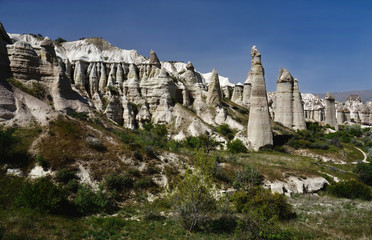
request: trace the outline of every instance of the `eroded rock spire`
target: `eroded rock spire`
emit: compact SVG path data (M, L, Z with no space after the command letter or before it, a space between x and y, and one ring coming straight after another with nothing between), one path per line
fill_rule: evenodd
M250 148L256 151L261 147L273 144L273 137L268 106L265 81L264 76L264 70L261 63L261 54L254 45L251 51L251 60L252 88L250 102L250 109L248 125L247 130L248 137L248 141Z

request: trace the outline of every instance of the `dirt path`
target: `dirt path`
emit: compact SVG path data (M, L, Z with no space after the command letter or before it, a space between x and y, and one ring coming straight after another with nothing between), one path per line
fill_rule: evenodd
M362 153L364 157L365 158L361 161L364 163L368 163L367 158L367 157L366 153L362 150L360 148L356 147L356 149L358 149L361 153L362 151Z

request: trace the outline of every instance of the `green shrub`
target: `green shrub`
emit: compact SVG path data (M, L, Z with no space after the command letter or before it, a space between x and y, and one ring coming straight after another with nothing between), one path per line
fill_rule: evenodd
M77 179L73 179L71 180L64 186L64 190L70 193L77 193L77 192L79 188L80 184Z
M351 142L352 144L358 147L363 147L363 143L360 141L356 139L352 139Z
M216 208L216 202L211 193L211 189L201 176L197 174L187 174L182 182L178 184L175 192L172 197L173 205L173 209L177 214L178 217L184 228L190 231L202 228L203 224L207 221L212 213Z
M229 152L234 154L239 153L246 153L248 151L244 144L243 143L240 139L236 139L236 140L228 142L227 145L227 149Z
M155 185L155 184L150 176L146 176L146 177L138 179L134 184L134 188L137 189L146 189Z
M145 146L144 149L146 153L147 156L151 158L157 158L157 157L152 147L150 146Z
M238 220L238 225L235 231L235 239L244 240L290 240L294 238L290 232L281 230L280 226L275 218L268 218L259 211L250 210L244 212L243 218L239 222Z
M303 139L295 140L297 139L291 139L288 141L288 145L296 149L302 148L306 148L310 147L312 143L310 141Z
M123 191L125 189L131 189L133 186L134 182L132 178L128 175L120 175L116 173L114 173L105 177L104 182L105 187L109 190Z
M72 117L75 118L79 119L83 121L87 121L89 119L89 115L87 113L83 112L81 112L69 111L67 114Z
M257 169L254 168L248 164L247 164L235 171L234 174L235 178L234 179L233 186L238 189L242 189L240 188L246 189L263 184L264 176L259 173Z
M74 201L75 205L77 209L80 213L85 215L89 214L98 213L106 211L109 211L112 207L112 205L110 201L106 195L102 190L98 190L97 192L94 192L92 188L90 186L86 185L81 185L78 190L77 195Z
M372 186L372 164L371 162L367 164L363 163L358 163L356 167L353 171L358 174L358 179L364 183L368 185Z
M100 139L93 137L88 137L86 140L87 145L92 149L93 149L100 152L108 150L107 149L104 145Z
M351 125L353 126L348 126L345 130L350 134L353 136L358 137L362 136L363 132L363 130L362 130L360 125Z
M1 162L0 163L4 163L3 161L7 159L10 155L11 154L12 146L13 145L18 142L18 138L15 137L14 134L15 129L13 128L4 129L0 127L0 158Z
M268 219L274 218L283 219L289 219L295 216L291 205L287 201L285 196L281 194L277 193L273 193L269 190L262 187L256 187L248 189L247 191L239 191L235 192L232 196L232 201L235 208L237 212L248 212L254 210L259 212Z
M343 148L340 142L340 140L337 136L336 138L330 139L327 140L327 144L333 145L334 146L338 148Z
M226 137L227 137L228 140L232 140L233 139L235 134L233 130L229 127L230 126L226 124L223 124L219 125L216 129L217 132Z
M50 179L46 178L40 178L34 183L26 183L23 187L20 193L15 202L16 206L34 209L40 212L50 212L54 213L61 212L67 201L66 196L62 189L53 183Z
M135 177L140 177L141 175L140 171L136 168L134 167L129 167L127 171L130 176Z
M371 200L372 198L372 193L370 187L369 187L363 183L360 182L355 180L351 180L347 181L343 181L330 185L327 190L329 194L339 197L351 199L355 199L358 198L364 200Z
M324 142L317 141L317 142L312 143L310 146L310 148L316 149L327 150L328 150L330 146L329 145L328 143Z
M71 180L76 178L75 172L73 171L68 171L68 170L64 168L59 170L58 170L56 174L56 180L59 182L67 183Z
M59 37L53 41L55 41L55 42L60 44L64 42L66 42L66 40L60 37Z
M38 166L41 166L45 171L48 167L48 163L43 156L39 155L37 155L35 159Z

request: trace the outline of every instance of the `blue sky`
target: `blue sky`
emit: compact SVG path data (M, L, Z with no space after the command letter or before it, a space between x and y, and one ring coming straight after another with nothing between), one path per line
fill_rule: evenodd
M190 60L198 71L209 72L214 68L222 75L228 77L235 83L244 81L250 68L250 48L255 44L261 53L266 75L266 83L269 92L276 89L276 80L280 67L288 68L292 75L299 79L300 92L318 92L372 89L372 1L352 0L263 0L259 1L217 0L190 0L186 1L170 0L105 1L35 0L31 1L11 0L0 0L0 19L9 33L39 33L53 39L61 37L70 41L85 37L101 37L121 48L138 50L140 54L148 56L150 49L154 49L161 60L177 60L186 62Z

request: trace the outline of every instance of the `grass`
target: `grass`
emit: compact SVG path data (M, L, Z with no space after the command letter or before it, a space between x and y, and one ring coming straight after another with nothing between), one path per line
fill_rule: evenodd
M297 214L297 218L284 224L286 228L290 229L298 239L372 239L372 229L370 223L370 219L372 219L372 202L368 202L357 200L353 200L325 197L303 196L299 195L290 199L290 202L294 205L294 209Z
M247 163L258 169L260 173L264 175L266 179L271 181L278 180L284 180L285 177L292 175L300 177L311 177L318 176L327 177L326 173L344 179L354 178L355 174L352 173L352 169L356 166L353 164L346 164L342 165L330 163L323 163L309 157L294 155L271 151L265 151L261 152L253 152L246 154L240 154L238 158L238 162L243 164ZM342 171L334 171L338 169Z

